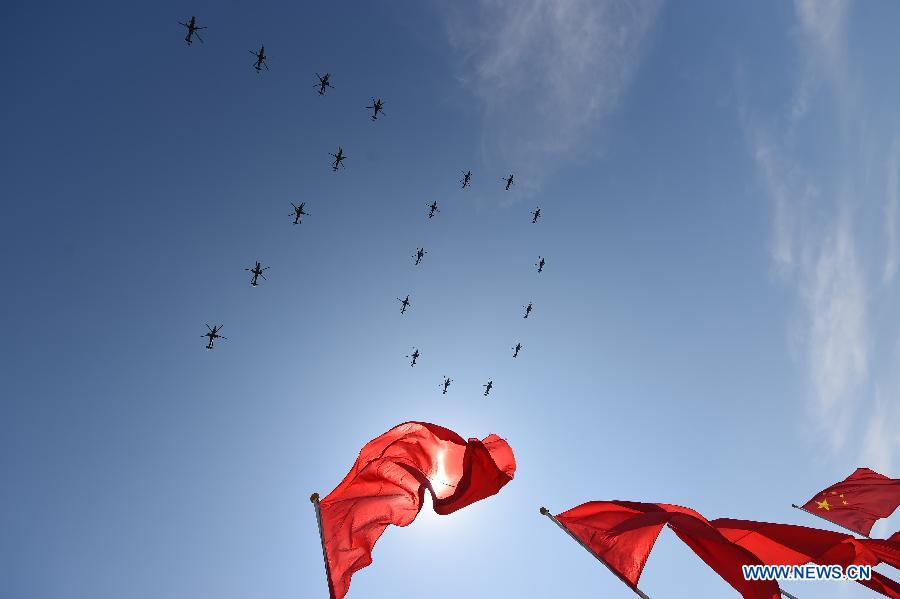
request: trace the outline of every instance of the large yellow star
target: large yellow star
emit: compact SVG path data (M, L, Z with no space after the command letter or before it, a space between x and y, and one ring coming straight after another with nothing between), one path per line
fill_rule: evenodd
M827 499L826 499L820 502L816 502L819 509L823 509L827 511L831 509L829 505Z

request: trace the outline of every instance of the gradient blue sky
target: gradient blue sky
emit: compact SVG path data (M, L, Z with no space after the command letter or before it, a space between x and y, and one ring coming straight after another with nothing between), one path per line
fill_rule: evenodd
M896 67L900 5L892 2L709 2L476 0L472 2L279 3L6 3L0 9L3 56L0 248L5 259L0 416L0 596L12 599L215 599L327 597L310 492L328 493L346 473L364 443L404 420L434 421L467 437L500 433L517 452L518 475L499 495L443 518L425 508L414 525L387 530L374 551L375 564L355 575L348 598L388 598L410 589L427 597L631 597L630 591L537 512L542 504L558 512L590 499L678 502L706 514L836 528L789 507L864 465L897 477L900 452L900 87ZM640 582L650 597L736 597L736 593L665 530ZM801 599L875 596L857 584L785 584ZM179 22L195 13L207 43L186 47ZM227 340L204 352L204 323L223 323ZM315 72L331 71L336 90L321 98L312 89ZM271 70L256 76L248 50L266 45ZM243 269L260 259L270 279L253 290ZM364 109L372 95L384 97L386 117L373 124ZM347 169L332 175L328 154L343 145ZM290 203L304 201L311 216L292 227ZM897 515L873 530L880 537L900 528ZM475 173L471 189L457 188L461 168ZM395 298L410 293L413 306L402 318ZM423 353L415 370L404 357L414 345ZM499 179L510 171L519 183L507 194ZM418 245L430 252L416 269L410 256ZM434 199L442 211L429 222L424 205ZM445 397L438 387L444 374L455 380ZM532 267L539 254L548 259L540 277ZM526 347L514 362L509 348L518 340ZM526 322L520 308L531 300L536 309ZM529 223L535 204L543 209L539 225ZM489 399L480 394L488 378L496 383Z

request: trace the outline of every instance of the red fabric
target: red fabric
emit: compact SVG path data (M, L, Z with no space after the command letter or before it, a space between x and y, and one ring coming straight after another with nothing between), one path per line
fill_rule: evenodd
M599 501L587 503L557 515L557 519L600 558L629 586L635 590L645 563L663 525L667 525L702 559L746 599L778 599L780 592L776 581L744 581L741 566L761 563L751 552L730 542L696 511L675 505L615 501L605 502Z
M816 515L867 537L876 520L890 516L900 504L900 479L892 479L866 468L859 468L844 480L822 491L801 507Z
M851 535L799 526L722 518L709 522L727 539L751 552L767 565L798 565L812 562L823 565L840 565L845 568L849 565L866 565L875 566L883 562L896 567L900 564L900 543L884 540L857 539ZM857 581L866 586L893 599L900 599L900 585L886 576L873 574L873 581Z
M516 466L512 450L506 441L492 434L483 440L463 438L448 429L430 423L408 422L394 428L366 444L347 476L320 504L325 547L330 574L331 599L342 599L347 592L352 574L372 563L371 553L374 545L388 525L406 526L413 521L421 509L426 489L431 493L435 511L439 514L449 514L470 504L495 494L513 478Z
M892 538L887 540L875 539L860 539L856 541L861 544L869 550L881 561L897 569L900 569L900 539L895 540L893 536Z
M892 599L900 599L900 584L893 580L873 570L871 580L867 581L857 581L862 585L867 587L879 593Z

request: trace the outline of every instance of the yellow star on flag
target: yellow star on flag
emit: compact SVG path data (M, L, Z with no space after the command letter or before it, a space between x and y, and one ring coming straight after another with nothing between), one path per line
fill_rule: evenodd
M826 499L820 502L816 502L819 509L823 509L827 511L831 509L829 505L827 499Z

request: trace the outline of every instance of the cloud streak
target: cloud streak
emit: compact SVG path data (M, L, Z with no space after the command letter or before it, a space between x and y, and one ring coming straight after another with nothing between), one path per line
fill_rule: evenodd
M448 35L452 45L462 56L461 80L481 102L484 121L482 146L486 163L502 161L530 174L548 170L545 166L582 147L593 127L616 107L633 79L646 43L647 35L660 10L661 0L521 0L514 2L477 0L474 6L444 8Z
M893 281L897 269L898 255L898 205L900 205L900 189L898 189L898 173L900 173L900 139L895 139L887 163L887 200L885 208L885 232L887 249L882 279L886 285L890 285Z
M857 236L855 226L864 222L864 207L879 202L881 189L887 189L884 217L887 251L881 280L889 287L897 268L898 172L900 168L900 140L889 138L890 155L887 160L886 185L875 189L866 184L867 170L863 160L841 159L824 168L809 161L799 150L810 143L802 135L809 108L823 91L835 100L832 120L840 126L832 130L835 147L847 147L854 139L865 139L868 145L862 156L878 155L874 145L884 140L866 137L859 85L850 85L847 75L844 33L849 10L845 0L795 0L795 13L800 26L799 49L807 60L799 75L786 113L774 119L762 119L750 113L744 100L741 105L741 120L760 178L773 204L772 261L778 273L794 289L802 315L801 336L811 397L810 409L833 451L847 450L852 435L855 444L848 449L870 466L889 469L900 446L900 437L892 431L900 430L900 381L873 350L884 346L895 332L881 324L873 326L873 315L886 313L878 299L890 296L870 285L863 257L864 248L873 244L872 236Z

